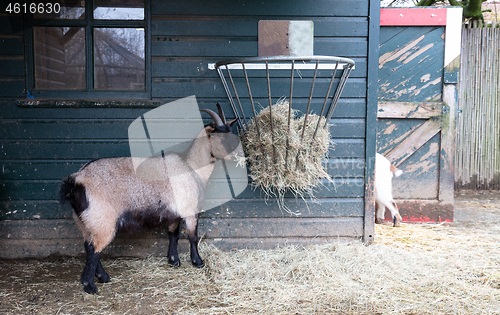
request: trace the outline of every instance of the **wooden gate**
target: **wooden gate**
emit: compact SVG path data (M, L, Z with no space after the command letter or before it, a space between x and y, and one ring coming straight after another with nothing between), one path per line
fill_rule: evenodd
M423 221L440 222L453 220L454 185L454 146L456 87L458 76L461 20L462 12L460 8L382 9L380 34L377 151L388 158L391 162L404 171L402 176L393 180L393 193L404 221Z

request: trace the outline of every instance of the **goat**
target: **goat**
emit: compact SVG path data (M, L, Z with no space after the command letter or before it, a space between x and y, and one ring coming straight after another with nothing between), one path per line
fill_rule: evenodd
M376 214L376 223L379 224L384 221L385 213L385 206L391 211L394 226L400 226L402 218L395 204L392 194L392 177L398 177L404 172L398 169L390 163L388 159L376 152L375 167L375 192L377 209Z
M64 178L60 190L60 202L64 204L69 202L73 209L73 217L83 236L86 255L86 262L81 278L85 292L93 294L98 290L94 282L94 276L102 283L110 282L110 276L105 271L100 261L100 254L114 238L117 231L135 232L144 228L168 224L169 247L168 252L168 264L175 266L180 266L177 248L181 220L184 221L190 244L191 262L196 267L203 267L204 263L198 254L197 241L198 214L201 210L205 196L208 180L214 168L215 158L229 159L230 155L239 143L236 136L230 138L232 122L228 124L218 103L219 115L209 109L199 109L210 115L215 124L203 128L185 152L179 154L173 152L147 158L126 157L116 158L103 158L88 162L77 172ZM151 178L146 178L145 174L151 174ZM133 166L141 164L137 170ZM158 173L164 176L159 180Z

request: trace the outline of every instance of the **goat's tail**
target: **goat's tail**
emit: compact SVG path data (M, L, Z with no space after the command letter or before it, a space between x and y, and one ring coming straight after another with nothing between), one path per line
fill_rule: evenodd
M70 204L78 216L88 207L88 201L86 195L86 191L84 185L76 182L74 176L70 175L64 179L59 191L59 202L62 204Z
M403 172L403 171L397 168L392 164L390 164L390 171L393 173L395 177L399 177Z

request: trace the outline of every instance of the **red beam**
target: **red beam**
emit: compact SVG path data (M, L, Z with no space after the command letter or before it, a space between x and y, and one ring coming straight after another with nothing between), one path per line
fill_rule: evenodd
M380 25L384 26L446 26L447 8L383 8L380 13Z

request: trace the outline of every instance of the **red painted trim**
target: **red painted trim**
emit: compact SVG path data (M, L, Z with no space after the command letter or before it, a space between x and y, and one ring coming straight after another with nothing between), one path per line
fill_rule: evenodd
M446 26L447 8L383 8L380 13L380 25L383 26Z

